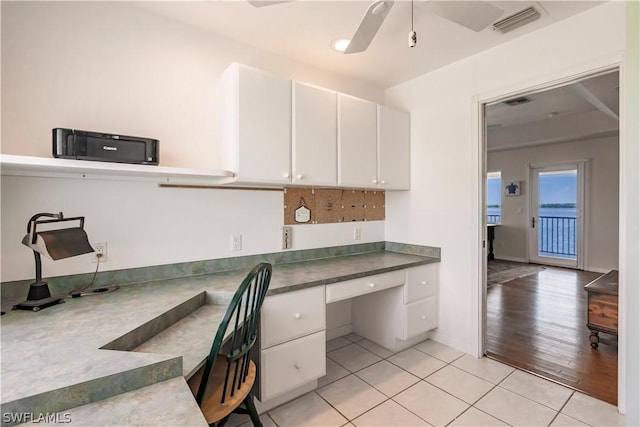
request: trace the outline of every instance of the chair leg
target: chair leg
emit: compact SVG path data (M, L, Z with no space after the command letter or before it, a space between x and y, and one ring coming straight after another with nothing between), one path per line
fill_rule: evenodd
M263 427L253 401L253 397L251 393L249 393L244 400L245 407L247 408L250 417L254 427Z

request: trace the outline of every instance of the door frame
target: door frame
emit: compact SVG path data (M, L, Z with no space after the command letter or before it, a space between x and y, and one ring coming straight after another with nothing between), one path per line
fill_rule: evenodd
M473 315L477 316L476 356L481 357L486 354L487 292L487 263L486 190L487 155L485 106L511 98L564 86L573 82L597 75L618 70L620 74L620 87L621 105L623 101L625 79L624 58L623 54L617 54L580 64L569 69L559 70L549 74L534 76L522 82L505 87L499 87L483 93L478 93L471 97L471 108L477 113L472 116L472 140L477 142L475 155L477 162L476 176L477 184L477 200L476 232L472 235L480 238L475 243L477 259L476 267L479 280L476 294L472 295L475 305ZM618 385L618 409L621 414L626 413L626 355L627 305L623 302L619 308ZM619 255L619 295L626 295L626 283L625 279L626 263L625 257ZM620 109L620 146L623 146L623 131L625 127L625 109ZM619 172L621 193L624 185L622 162ZM625 221L620 221L619 234L622 237L626 231ZM620 238L618 246L622 255L624 239ZM620 199L619 216L622 216L623 199ZM621 158L623 150L619 150Z
M528 206L528 219L537 216L535 196L539 196L539 191L534 191L534 176L536 170L545 169L551 171L562 168L575 166L577 170L577 187L576 191L577 203L577 215L576 232L577 236L576 249L576 264L552 260L545 260L544 264L578 269L583 271L585 262L585 251L588 239L587 234L588 212L585 206L588 206L586 198L586 175L588 172L588 160L571 160L573 161L552 162L541 164L527 164L528 173L527 176L529 181L528 186L529 191ZM537 239L533 237L533 233L530 225L528 225L527 242L527 248L528 252L527 259L534 263L543 261L536 254L536 249L539 249L534 244ZM536 231L539 227L539 220L538 218ZM536 185L535 189L539 190Z

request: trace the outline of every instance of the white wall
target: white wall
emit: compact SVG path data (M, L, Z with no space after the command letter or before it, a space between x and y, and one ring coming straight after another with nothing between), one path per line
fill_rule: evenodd
M501 171L502 180L522 181L520 197L502 197L502 224L495 233L494 250L496 258L527 262L528 258L527 238L530 230L528 209L530 194L530 188L527 165L571 161L587 160L587 173L585 178L586 202L586 257L584 263L584 270L605 272L618 267L618 204L619 159L618 136L595 139L489 152L487 167L487 171Z
M92 243L107 242L108 259L100 271L275 252L281 251L281 228L283 224L283 192L159 188L153 183L17 177L3 177L1 185L2 195L1 213L2 281L29 279L34 275L33 258L29 249L20 243L26 231L27 220L37 212L64 212L66 216L86 216L85 228ZM362 230L362 241L353 241L353 223L293 226L293 250L378 241L384 240L384 220L358 223ZM43 273L46 277L93 271L95 267L90 254L54 262L43 258ZM231 234L242 234L242 251L231 251Z
M640 197L640 2L629 1L626 5L627 11L627 43L625 57L623 79L624 92L621 99L623 114L621 149L621 225L624 232L620 234L621 244L620 261L622 267L620 281L626 285L620 288L620 311L626 314L626 319L621 319L619 332L621 337L619 367L624 369L625 376L619 375L619 393L626 393L627 424L631 426L640 426L640 327L640 261Z
M319 72L310 67L167 19L121 2L2 2L2 153L50 157L51 153L51 128L62 127L153 137L161 140L161 165L202 168L218 168L216 144L215 88L218 78L231 62L238 62L376 101L383 99L383 90L353 79Z
M51 128L67 127L160 138L161 165L200 168L217 168L215 87L220 74L234 61L376 101L383 100L382 90L356 80L319 72L309 67L163 18L121 2L2 2L2 153L51 157ZM106 270L280 251L280 228L283 224L283 193L216 190L160 189L150 183L3 177L1 187L1 281L33 278L33 259L28 249L20 244L29 217L40 211L62 211L68 216L84 215L91 242L108 242L108 262L100 268ZM353 241L353 224L302 225L294 227L293 250L384 240L384 221L361 223L362 241ZM56 262L44 261L44 276L91 272L95 267L89 255ZM243 234L243 251L231 252L230 239L233 233Z
M387 204L386 240L434 245L442 247L442 260L440 272L440 325L434 337L440 341L472 354L478 354L481 347L479 340L479 291L481 287L480 180L483 174L479 167L480 150L478 146L478 101L510 94L620 60L624 49L624 3L611 2L580 14L392 88L386 92L386 102L411 111L412 188L410 192L389 194Z

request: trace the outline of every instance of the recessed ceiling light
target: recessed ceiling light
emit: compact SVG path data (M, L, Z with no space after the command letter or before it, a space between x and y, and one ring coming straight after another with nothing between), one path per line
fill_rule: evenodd
M346 39L336 39L338 40L334 40L331 44L332 49L342 53L346 50L350 43L350 40Z

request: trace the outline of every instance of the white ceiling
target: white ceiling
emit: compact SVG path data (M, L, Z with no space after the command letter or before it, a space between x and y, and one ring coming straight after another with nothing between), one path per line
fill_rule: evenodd
M429 12L433 6L430 1L415 0L414 25L419 44L414 48L407 47L407 39L411 26L411 1L397 0L368 50L357 54L346 55L335 52L329 46L336 38L351 38L371 1L322 1L300 0L256 8L244 0L226 1L153 1L133 2L137 6L222 36L337 74L358 78L384 89L553 23L603 3L598 1L493 1L489 2L505 11L503 17L532 5L541 7L543 15L540 19L504 35L489 28L475 32Z
M486 108L487 137L489 150L537 145L608 136L618 134L619 124L619 74L617 71L582 80L568 85L532 94L525 95L531 102L514 106L510 106L501 101Z
M478 33L429 12L438 5L428 0L414 0L414 28L418 36L418 44L414 49L407 46L408 33L411 28L411 0L397 0L368 49L364 52L348 55L337 53L330 48L331 42L339 38L351 38L372 0L315 1L309 0L286 1L263 7L254 7L245 0L213 0L203 1L176 0L172 1L133 1L135 6L225 37L311 66L317 69L362 80L384 89L528 33L603 3L599 1L552 0L548 1L493 1L489 3L504 10L502 18L532 5L543 13L540 19L506 34L497 33L488 27ZM513 107L498 103L487 108L488 134L488 146L490 150L527 145L535 145L617 134L619 122L615 117L618 112L618 72L588 79L576 84L528 95L533 102Z

